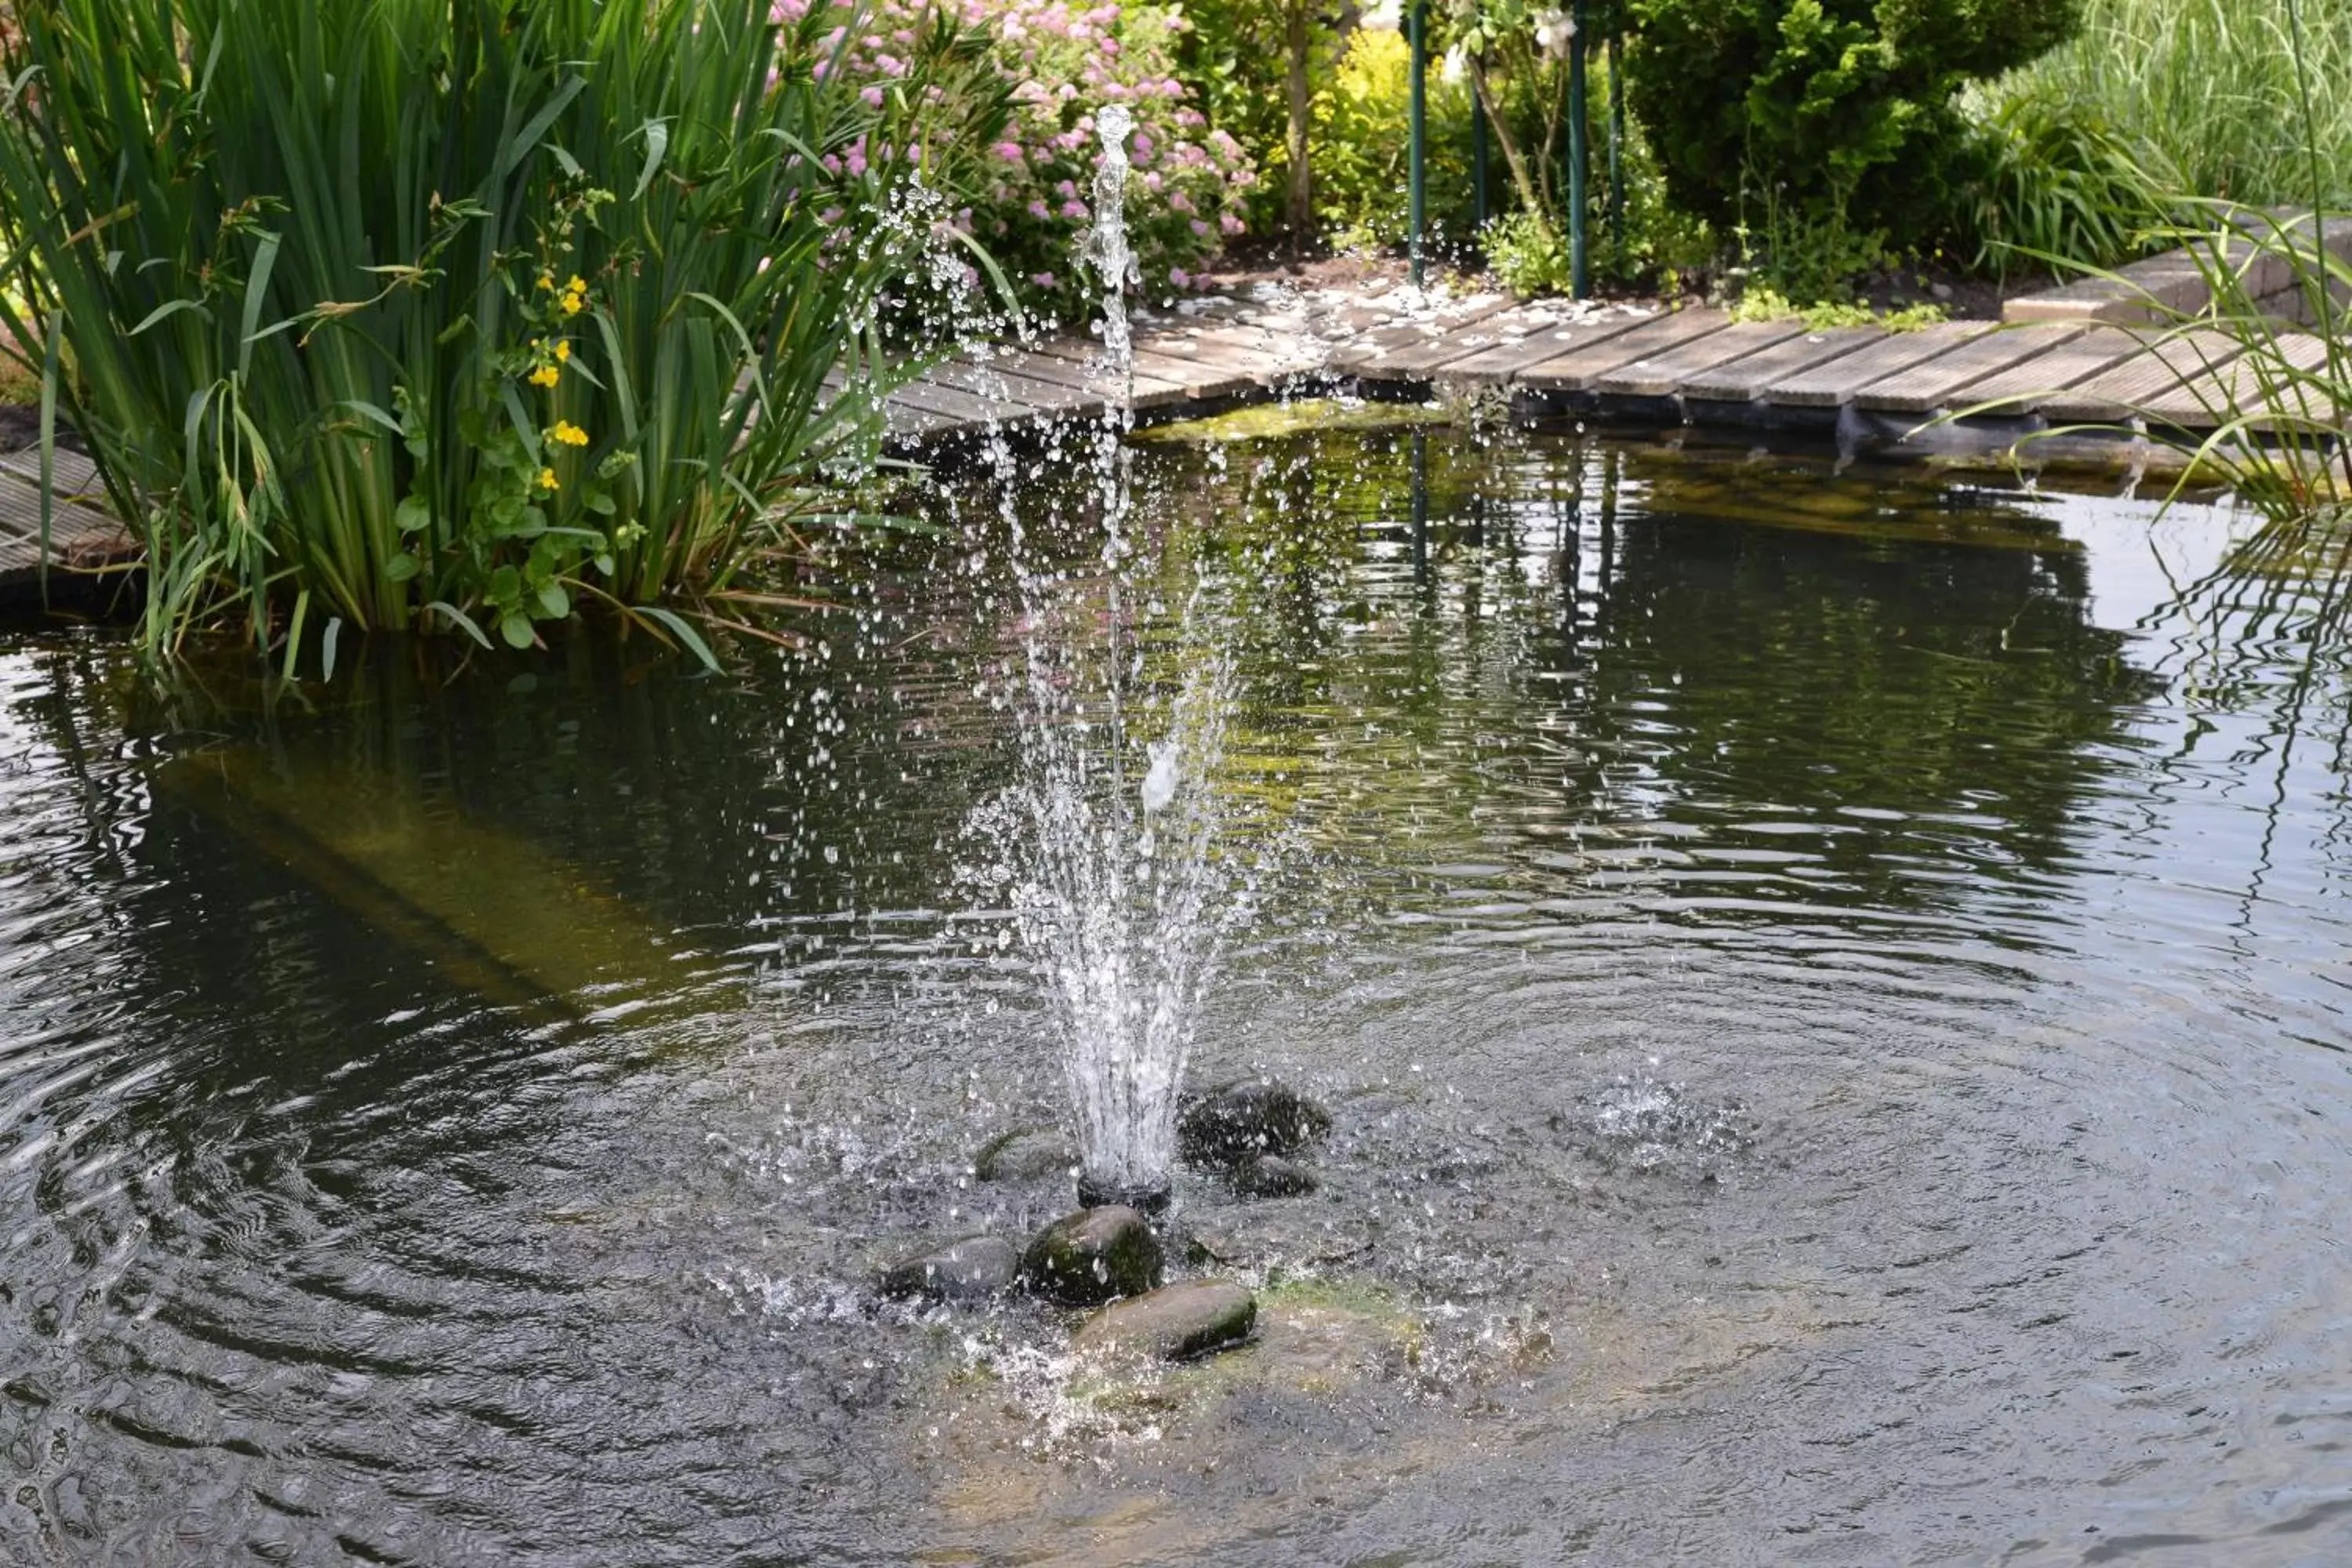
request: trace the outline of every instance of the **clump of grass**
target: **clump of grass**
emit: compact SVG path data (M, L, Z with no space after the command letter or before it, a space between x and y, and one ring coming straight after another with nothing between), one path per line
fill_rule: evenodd
M2053 258L2093 266L2113 266L2131 259L2150 248L2152 230L2173 219L2168 194L2188 188L2162 149L2108 122L2104 106L2069 100L2050 89L2018 92L1994 104L1979 126L1987 140L1987 171L1974 213L1978 268L2002 274L2021 259L2030 265Z
M919 79L875 107L828 77L839 10L779 25L765 0L47 0L19 9L0 115L0 227L19 239L0 314L19 362L85 437L111 500L145 543L144 646L168 654L199 626L236 622L289 668L313 645L331 668L338 632L435 629L524 647L584 600L616 605L709 656L688 612L723 617L737 569L814 500L824 466L870 452L877 426L872 396L825 397L825 377L847 358L883 374L874 328L879 297L924 236L889 210L921 134Z
M2104 205L2122 194L2116 211L2090 215L2090 230L2110 244L2142 194L2126 166L2146 173L2158 187L2252 205L2308 203L2312 156L2331 173L2321 199L2341 205L2352 188L2352 95L2339 89L2352 76L2352 0L2085 0L2081 31L2072 41L1996 83L1972 90L1969 101L1978 121L2046 139L2053 123L2070 125L2067 135L2097 144L2042 150L2084 177L2075 194ZM2326 98L2306 106L2298 80L2299 67L2332 87ZM2040 248L2099 261L2097 242L2079 252L2053 244Z

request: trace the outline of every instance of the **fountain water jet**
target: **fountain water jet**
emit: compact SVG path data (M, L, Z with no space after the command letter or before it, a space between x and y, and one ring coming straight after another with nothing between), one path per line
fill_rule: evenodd
M1081 1159L1080 1200L1159 1209L1167 1204L1175 1155L1175 1119L1198 999L1244 889L1217 852L1222 814L1213 785L1233 688L1231 658L1210 628L1210 584L1197 581L1185 596L1172 650L1181 672L1151 682L1136 627L1153 613L1131 539L1133 454L1120 439L1129 416L1122 398L1099 424L1093 455L1102 539L1099 574L1077 577L1018 562L1024 612L1022 677L1013 694L1021 731L1019 781L974 817L975 835L999 863L992 880L1010 889L1015 935L1043 979L1058 1031ZM1113 104L1097 117L1104 153L1095 184L1096 211L1080 252L1103 282L1102 341L1121 383L1131 384L1132 353L1124 292L1134 273L1123 213L1130 112Z

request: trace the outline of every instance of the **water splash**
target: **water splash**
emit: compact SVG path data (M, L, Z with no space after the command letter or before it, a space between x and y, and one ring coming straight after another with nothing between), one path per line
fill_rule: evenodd
M1121 439L1129 416L1122 397L1098 421L1094 451L1100 569L1070 573L1020 560L1023 658L1010 700L1021 721L1018 781L975 815L972 826L995 868L987 879L1010 905L1013 934L1038 972L1059 1037L1087 1194L1143 1200L1165 1194L1173 1167L1177 1101L1193 1037L1196 1005L1244 890L1217 853L1223 818L1215 783L1233 691L1233 661L1214 626L1214 584L1197 578L1171 617L1155 601L1147 556L1135 543L1134 451ZM1122 377L1131 375L1132 348L1124 295L1134 268L1123 212L1131 113L1114 104L1097 116L1104 153L1095 184L1095 222L1080 241L1080 257L1103 280L1102 339ZM1173 636L1145 647L1142 626L1173 621ZM1016 557L1029 552L1017 516L1010 511Z
M1124 195L1131 164L1126 144L1134 124L1132 113L1125 105L1112 104L1101 108L1095 120L1102 152L1094 182L1093 224L1078 237L1080 262L1092 268L1103 286L1103 312L1100 330L1105 350L1124 384L1131 389L1133 370L1132 335L1126 307L1125 289L1130 282L1139 282L1139 272L1128 238L1124 215Z
M1107 685L1073 700L1058 659L1041 664L1024 729L1022 778L995 805L1019 864L1010 888L1014 927L1023 948L1038 966L1059 1037L1082 1162L1082 1185L1094 1194L1138 1196L1165 1192L1173 1167L1175 1113L1202 994L1236 900L1217 853L1223 820L1213 773L1223 750L1232 683L1230 659L1190 638L1181 686L1161 716L1165 733L1139 746L1137 700ZM1139 785L1129 787L1129 762L1149 759Z

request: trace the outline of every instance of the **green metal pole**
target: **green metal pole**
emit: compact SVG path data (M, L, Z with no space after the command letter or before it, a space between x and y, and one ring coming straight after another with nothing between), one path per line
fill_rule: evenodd
M1426 68L1426 0L1411 0L1409 17L1410 46L1409 174L1409 263L1411 282L1417 288L1423 282L1423 237L1425 212Z
M1589 132L1587 123L1587 58L1588 51L1586 0L1575 0L1572 14L1574 31L1570 42L1570 80L1569 215L1572 292L1579 300L1590 296L1589 242L1587 218L1587 173Z
M1612 246L1622 266L1623 259L1624 239L1624 194L1622 151L1625 136L1625 114L1621 58L1621 35L1612 32L1607 42L1607 64L1609 72L1610 112L1608 155L1610 188L1609 213Z
M1475 221L1477 227L1483 228L1489 217L1488 165L1489 162L1488 128L1483 106L1473 94L1472 100Z

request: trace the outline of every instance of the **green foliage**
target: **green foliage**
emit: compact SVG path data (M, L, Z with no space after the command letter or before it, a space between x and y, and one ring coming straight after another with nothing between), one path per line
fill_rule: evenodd
M1927 302L1880 312L1859 303L1819 302L1801 306L1767 285L1748 288L1730 308L1729 314L1735 321L1801 321L1811 331L1849 327L1875 326L1893 332L1913 331L1948 321L1943 308Z
M2352 448L2342 437L2352 422L2352 335L2346 331L2352 295L2352 265L2328 247L2312 220L2210 201L2181 204L2201 220L2158 231L2161 246L2184 250L2200 271L2208 302L2190 310L2147 300L2150 314L2168 328L2158 342L2177 364L2218 372L2196 374L2188 383L2204 407L2210 431L2193 437L2155 416L2147 420L2151 435L2176 447L2190 460L2182 479L2220 477L2266 519L2269 542L2303 551L2326 541L2331 579L2352 577L2352 553L2345 552L2343 524L2352 518ZM2210 362L2194 334L2217 332L2230 344L2229 352Z
M89 443L113 504L140 529L146 550L145 646L168 653L195 626L236 616L292 669L310 633L428 627L523 645L585 599L613 603L706 655L694 626L656 600L725 590L735 565L810 499L823 467L871 451L874 406L856 395L824 406L822 380L847 356L878 354L869 323L925 223L879 221L903 168L887 151L917 144L924 82L911 76L872 106L825 75L837 12L776 26L766 0L51 0L24 8L0 129L0 225L22 238L14 281L29 309L0 311Z
M2152 231L2170 219L2165 193L2183 189L2183 178L2155 144L2108 124L2096 106L2075 103L2046 91L2024 91L1995 100L1981 126L1989 156L1973 226L1978 243L1977 265L1993 271L2051 258L2094 266L2113 266L2146 252Z
M1326 236L1342 248L1402 243L1408 230L1410 49L1402 33L1361 30L1352 35L1337 69L1313 100L1311 126L1317 218ZM1472 104L1467 89L1432 75L1427 98L1429 224L1434 232L1467 233L1473 215Z
M1519 210L1492 221L1482 233L1489 268L1511 293L1525 298L1568 293L1573 282L1570 245L1546 215Z
M1723 225L1745 224L1768 268L1806 293L1821 287L1811 279L1865 265L1892 239L1904 249L1926 244L1952 226L1979 158L1952 106L1960 88L2030 61L2069 37L2081 0L1629 0L1637 29L1626 61L1632 100L1655 147L1668 189L1676 205Z
M1176 40L1178 74L1197 95L1209 124L1234 138L1255 167L1258 177L1247 193L1243 215L1250 231L1269 234L1281 228L1287 171L1286 34L1284 0L1192 0L1181 7L1187 26ZM1310 89L1319 89L1327 83L1339 51L1331 28L1319 13L1315 19L1310 63ZM1319 181L1323 147L1315 144L1309 157Z
M1973 118L1997 125L2003 112L2021 112L2044 123L2063 118L2115 141L2128 158L2161 185L2212 198L2262 205L2311 202L2313 158L2326 173L2330 203L2352 202L2352 0L2084 0L2081 36L2025 68L1969 96ZM2297 83L2298 23L2303 60L2317 88L2306 120Z

